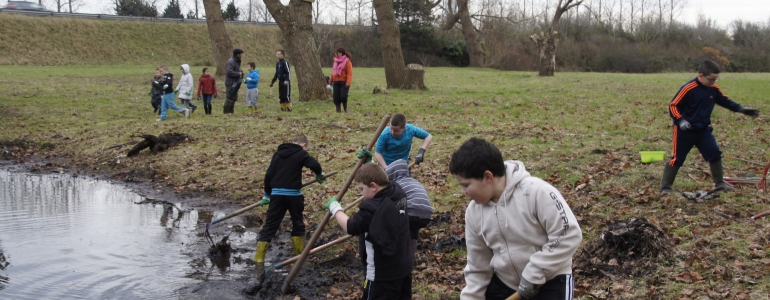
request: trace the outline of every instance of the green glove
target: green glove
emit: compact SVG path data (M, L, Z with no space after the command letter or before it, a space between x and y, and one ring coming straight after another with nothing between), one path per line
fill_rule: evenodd
M326 208L329 209L330 212L333 217L337 212L342 211L342 208L339 202L337 201L336 197L332 197L325 205Z
M147 96L148 95L152 95L152 92L148 92Z
M372 159L373 155L371 151L365 148L362 148L357 154L357 158L361 159L363 158L366 160L363 162L368 163L372 161Z
M178 90L175 90L173 91L175 95L176 94L180 91Z
M317 174L315 178L317 182L322 184L327 180L325 179L323 174L319 174L318 176Z
M259 206L262 206L269 205L270 201L269 197L263 197L261 201L259 202Z

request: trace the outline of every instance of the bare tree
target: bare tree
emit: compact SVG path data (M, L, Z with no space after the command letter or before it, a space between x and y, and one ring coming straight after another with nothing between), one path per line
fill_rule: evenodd
M458 22L462 25L462 30L465 42L466 42L470 60L470 67L483 67L483 51L478 40L478 35L473 25L469 11L469 0L455 0L457 4L457 13L450 15L442 29L449 30ZM450 7L451 5L451 0L450 1Z
M203 0L204 9L206 14L206 19L212 45L213 52L217 67L216 72L217 77L225 75L226 69L226 62L231 56L233 48L231 40L226 30L222 16L221 4L219 0Z
M378 23L378 29L381 39L382 54L386 77L387 88L401 88L405 82L407 71L404 61L400 40L400 29L395 17L395 12L392 0L372 0Z
M558 35L559 22L563 14L570 9L583 3L583 0L559 0L556 7L550 26L546 31L539 34L534 34L530 37L540 50L540 65L539 76L553 76L555 69L556 50L558 42L557 33Z
M315 39L312 22L312 3L300 0L290 0L288 6L283 4L278 0L263 0L265 5L275 20L282 32L289 47L289 55L296 71L300 96L299 101L323 100L328 98L324 76L320 63L320 59L316 52L318 48Z
M259 22L273 22L274 20L272 16L268 10L264 5L264 4L258 1L255 1L254 5L255 13L255 20Z

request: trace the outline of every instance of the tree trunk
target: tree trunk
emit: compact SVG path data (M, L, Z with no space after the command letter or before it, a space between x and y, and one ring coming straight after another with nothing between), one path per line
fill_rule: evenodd
M326 89L326 83L317 52L318 47L316 43L312 23L312 3L299 0L290 0L288 6L284 5L278 0L262 0L281 30L288 45L289 50L287 54L289 62L294 66L300 96L299 101L323 100L328 98L328 93Z
M428 90L424 83L424 66L417 64L409 64L407 67L407 76L404 83L401 89L408 90Z
M204 8L206 15L206 19L214 56L216 63L216 76L224 76L226 71L226 63L232 55L233 46L225 27L222 15L221 5L219 0L203 0Z
M554 76L555 66L556 51L558 43L558 38L557 38L560 19L564 13L573 7L580 5L584 0L580 0L573 3L574 0L559 0L550 27L546 32L542 32L539 34L533 34L530 38L537 46L540 50L540 63L539 76Z
M382 51L383 62L386 75L387 88L401 88L404 84L407 70L405 66L400 40L400 32L398 24L396 20L393 4L393 0L373 0L373 4L376 14L378 22L378 29L380 36Z
M484 54L482 49L478 40L478 36L472 22L469 12L468 4L469 0L457 0L458 8L458 12L460 15L460 20L462 27L463 34L466 44L470 60L470 67L483 67Z

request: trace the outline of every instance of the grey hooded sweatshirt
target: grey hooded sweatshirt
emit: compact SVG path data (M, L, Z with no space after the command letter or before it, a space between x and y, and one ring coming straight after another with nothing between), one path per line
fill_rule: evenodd
M572 273L572 257L582 242L582 232L574 215L564 199L557 189L545 181L529 175L521 161L505 161L506 173L506 186L499 199L478 205L475 200L470 202L465 215L465 233L467 249L467 264L464 270L466 285L460 296L460 300L484 299L484 293L494 273L509 287L517 288L522 277L534 284L542 284L558 275Z
M386 172L391 182L395 182L397 184L405 191L407 200L408 215L417 217L430 218L434 212L429 196L424 186L414 179L410 177L407 161L400 159L393 162L386 168Z

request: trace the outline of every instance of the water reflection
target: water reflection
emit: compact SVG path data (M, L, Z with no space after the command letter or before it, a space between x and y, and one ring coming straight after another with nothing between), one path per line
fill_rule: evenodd
M102 181L84 178L73 178L68 175L44 175L22 174L0 170L0 239L3 243L0 252L0 298L12 299L75 298L99 298L175 298L175 289L191 282L185 275L196 271L191 269L189 255L185 255L186 246L200 242L197 232L198 223L209 220L199 220L198 210L186 210L178 203L135 204L148 200L124 188Z

